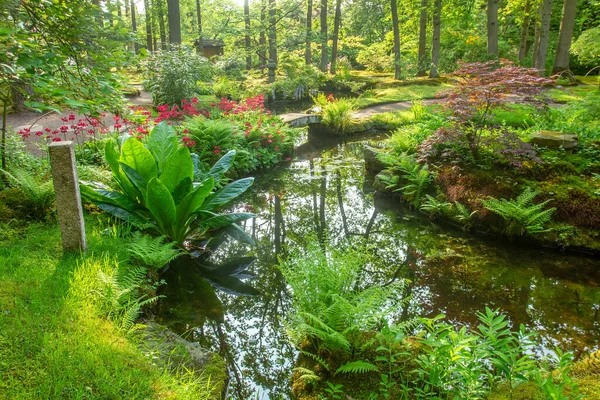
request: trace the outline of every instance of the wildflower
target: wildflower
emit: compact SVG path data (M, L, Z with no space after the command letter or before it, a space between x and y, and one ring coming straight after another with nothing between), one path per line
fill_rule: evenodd
M68 120L70 121L74 121L76 118L77 117L73 114L69 114L68 116Z
M63 140L59 137L53 137L52 140L54 142L59 142Z
M42 136L43 135L43 131L38 131L34 133L37 135L35 136Z

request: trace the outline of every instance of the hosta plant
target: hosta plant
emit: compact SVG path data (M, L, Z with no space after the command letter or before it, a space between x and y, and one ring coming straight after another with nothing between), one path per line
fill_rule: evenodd
M236 223L254 217L249 213L217 213L220 208L246 191L253 184L253 178L247 178L235 181L217 190L215 188L222 176L231 167L235 154L234 150L223 157L204 175L201 182L194 182L194 163L188 148L180 145L173 128L163 122L154 127L145 145L135 138L124 138L118 147L111 141L106 144L105 153L106 160L111 169L117 190L110 190L106 187L82 185L82 194L106 212L140 227L150 229L183 247L194 239L203 240L224 232L237 239L247 242L253 241Z

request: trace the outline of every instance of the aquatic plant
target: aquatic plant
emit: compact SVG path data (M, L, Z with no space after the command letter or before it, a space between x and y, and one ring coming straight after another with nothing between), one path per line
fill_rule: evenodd
M555 208L543 209L551 200L544 201L538 204L534 204L533 200L540 192L534 191L528 186L516 199L498 199L491 197L480 200L485 208L501 216L506 221L505 231L509 236L548 232L551 229L544 229L544 224L550 221Z

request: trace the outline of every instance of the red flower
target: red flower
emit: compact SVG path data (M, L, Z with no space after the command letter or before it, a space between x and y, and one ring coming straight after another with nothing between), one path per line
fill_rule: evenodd
M74 121L76 118L77 117L73 114L69 114L68 116L68 120L70 121Z
M220 154L221 152L221 150L219 149L214 149L214 154Z
M59 142L63 140L59 137L53 137L52 140L54 142Z

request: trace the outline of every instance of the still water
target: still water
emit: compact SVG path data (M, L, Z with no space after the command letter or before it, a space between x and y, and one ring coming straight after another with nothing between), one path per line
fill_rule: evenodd
M345 240L369 245L375 260L367 267L365 285L378 285L400 278L409 278L410 304L403 312L404 316L445 314L448 322L476 327L476 313L487 307L501 309L517 327L521 322L540 333L543 351L559 346L581 356L597 348L600 341L600 260L590 257L571 255L499 242L495 239L472 237L460 231L443 227L400 206L397 200L376 194L371 189L372 178L365 174L361 142L319 146L305 145L289 165L279 167L258 177L252 190L238 210L252 210L258 215L243 227L257 240L254 247L227 242L210 258L217 263L233 257L253 256L257 259L250 269L257 277L248 282L261 292L261 296L249 297L235 296L212 290L209 283L192 272L179 271L177 276L167 277L166 298L161 307L160 321L190 340L199 341L226 356L231 366L230 396L237 399L259 398L266 399L288 398L290 376L296 354L292 345L286 341L284 318L291 307L290 294L284 280L276 267L279 259L296 250L305 248L309 241L326 240L333 244Z

